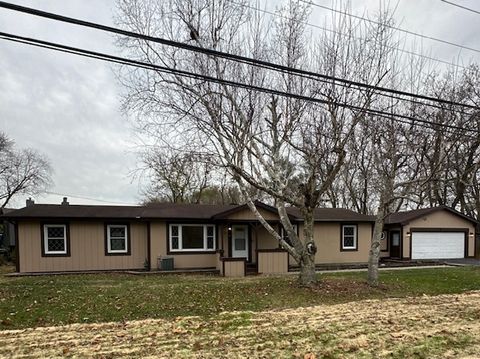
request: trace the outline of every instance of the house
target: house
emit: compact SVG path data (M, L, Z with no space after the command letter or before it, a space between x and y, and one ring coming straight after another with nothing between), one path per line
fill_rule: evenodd
M476 229L478 222L474 219L446 206L437 207L393 213L386 218L384 224L385 230L382 245L382 256L399 259L410 259L414 260L427 259L449 259L475 257L476 251Z
M159 268L159 259L167 257L173 260L173 269L215 269L226 275L242 275L247 266L253 266L260 273L286 272L293 263L288 254L279 247L278 243L259 222L246 205L205 205L168 203L145 206L100 206L69 205L65 198L61 205L32 204L3 216L15 225L17 236L17 272L50 272L141 269L155 270ZM382 256L398 258L422 258L430 256L418 249L428 247L437 238L444 252L433 249L431 259L447 253L461 257L474 255L474 220L446 208L436 208L413 213L409 212L392 215L386 222L386 234L382 242ZM323 208L315 210L314 238L318 249L316 256L316 264L354 264L367 262L374 222L375 218L344 209L331 209ZM257 202L257 207L262 215L279 233L283 234L276 208ZM299 210L290 207L288 214L300 237L303 237L303 220ZM462 244L453 233L461 233L467 240Z

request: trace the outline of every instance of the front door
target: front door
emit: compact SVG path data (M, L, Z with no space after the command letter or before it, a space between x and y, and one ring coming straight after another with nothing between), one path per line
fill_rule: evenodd
M248 234L248 225L233 225L232 228L232 257L236 257L245 258L249 261Z
M400 247L400 241L401 243L400 236L400 231L391 231L390 234L390 257L393 258L401 258Z

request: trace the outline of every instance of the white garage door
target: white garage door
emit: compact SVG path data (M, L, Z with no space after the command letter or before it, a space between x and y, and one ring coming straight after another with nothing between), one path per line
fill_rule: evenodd
M464 258L465 254L465 234L462 232L412 232L412 259L443 259Z

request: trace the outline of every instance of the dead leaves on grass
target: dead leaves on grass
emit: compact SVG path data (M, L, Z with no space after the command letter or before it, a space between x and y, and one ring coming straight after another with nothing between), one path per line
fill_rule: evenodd
M471 319L480 312L480 292L468 294L407 299L369 300L341 304L255 313L251 312L226 312L206 320L199 317L179 317L169 320L151 320L98 324L82 324L0 332L0 356L51 357L59 356L108 357L124 356L135 357L221 358L288 357L311 359L326 357L420 357L429 352L428 358L468 355L480 352L480 321Z

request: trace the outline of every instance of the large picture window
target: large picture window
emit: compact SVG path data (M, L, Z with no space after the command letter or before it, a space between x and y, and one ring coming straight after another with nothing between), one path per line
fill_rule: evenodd
M106 226L107 254L129 254L129 235L128 226L124 224L110 224Z
M357 250L358 248L357 231L357 226L355 225L342 225L341 230L341 249L344 250Z
M60 255L68 255L67 227L65 224L45 224L43 227L43 251L44 255L53 255L51 256Z
M169 227L169 248L171 252L179 251L215 251L215 225L195 224L171 224Z

